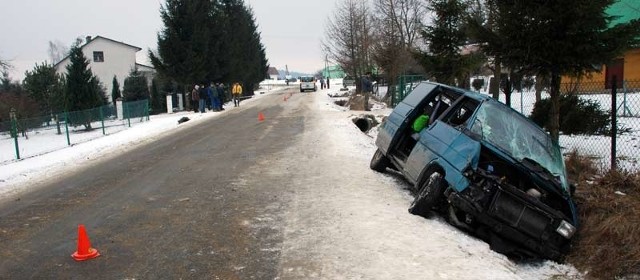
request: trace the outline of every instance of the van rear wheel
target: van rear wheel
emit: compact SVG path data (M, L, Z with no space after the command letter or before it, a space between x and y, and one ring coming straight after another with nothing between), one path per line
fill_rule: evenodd
M371 160L370 167L371 169L376 171L379 172L385 172L387 167L388 167L390 162L388 158L382 153L380 149L377 149Z
M438 202L443 196L446 184L443 180L443 175L436 171L429 175L426 179L421 182L418 189L418 193L408 210L410 214L418 215L424 217L428 217L430 211Z

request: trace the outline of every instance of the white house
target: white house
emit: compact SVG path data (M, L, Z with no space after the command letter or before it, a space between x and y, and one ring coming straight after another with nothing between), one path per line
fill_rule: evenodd
M122 89L125 79L133 69L137 69L150 81L155 73L154 67L143 65L136 62L136 54L141 48L100 36L93 37L87 36L85 44L80 47L84 55L89 61L89 66L94 75L98 78L106 90L107 100L111 103L112 80L115 75ZM70 63L70 58L68 56L54 65L58 74L66 74L66 68Z
M269 79L274 80L278 80L279 78L279 74L278 70L274 67L269 67L268 70Z

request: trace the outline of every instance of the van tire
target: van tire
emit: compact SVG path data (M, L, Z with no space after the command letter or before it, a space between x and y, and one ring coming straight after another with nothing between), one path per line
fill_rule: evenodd
M438 202L443 196L446 184L443 180L443 175L439 172L435 171L428 175L425 180L422 181L418 187L418 192L411 205L408 210L410 214L418 215L424 217L428 217L430 211Z
M389 165L390 162L388 158L382 153L380 149L377 149L373 156L371 160L370 167L371 169L376 171L379 172L384 173Z

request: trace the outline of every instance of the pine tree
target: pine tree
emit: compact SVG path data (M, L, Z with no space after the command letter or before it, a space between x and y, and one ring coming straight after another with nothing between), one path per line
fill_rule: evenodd
M39 65L36 65L32 71L27 71L23 83L24 88L32 99L37 101L40 107L42 115L49 115L62 111L63 87L62 77L56 73L55 68L51 64L43 63Z
M266 58L264 46L262 45L260 37L252 10L245 5L243 1L239 0L223 0L222 3L223 12L227 38L222 42L226 43L222 47L221 53L229 53L226 60L222 61L223 68L227 69L227 74L225 78L226 82L240 82L243 84L244 92L249 95L253 94L253 89L256 84L265 79L268 67L268 62Z
M94 76L89 67L89 62L83 54L79 44L75 44L70 51L70 63L67 67L64 107L67 112L86 110L104 105L106 101L104 90L97 77ZM91 124L92 118L88 115L83 118L78 118L68 121L73 124L80 124L84 125L86 129L91 129Z
M560 80L562 75L582 75L595 71L594 65L603 65L622 54L625 49L638 42L640 35L640 19L610 27L612 17L606 15L605 10L616 0L565 0L563 1L546 1L544 6L537 1L497 1L493 28L482 30L478 33L485 50L489 55L501 57L505 66L526 73L533 73L537 75L550 78L551 122L549 126L552 137L557 141L559 137L559 96Z
M136 101L149 99L149 91L147 83L147 79L136 69L135 69L130 72L129 76L125 79L124 83L123 92L123 97L125 101Z
M117 99L122 97L119 83L116 76L114 74L114 77L112 81L112 87L111 98L112 102L114 105L115 106Z
M151 61L161 76L176 82L186 88L196 83L223 82L242 82L247 92L252 92L253 86L265 78L268 67L264 48L261 42L260 38L252 11L240 0L222 0L218 1L200 0L168 0L161 10L161 17L165 26L158 36L158 53L149 53Z
M467 40L465 25L466 6L461 0L436 0L431 2L429 9L436 15L432 25L426 27L423 31L422 36L428 47L428 51L418 53L417 58L423 66L427 73L434 77L437 82L452 85L459 85L468 87L468 75L471 70L477 68L482 63L484 58L476 54L471 54L465 55L461 54L461 48L466 44Z
M216 39L211 37L212 2L207 0L168 0L161 10L161 17L165 27L158 35L158 51L157 55L150 51L149 55L152 63L162 76L168 77L184 85L191 85L195 83L205 83L212 75L208 72L216 66L211 63L216 53L211 50L211 41Z
M152 80L150 92L151 90L151 106L152 112L158 114L156 113L166 112L166 105L165 98L160 92L158 86L158 80L155 78Z

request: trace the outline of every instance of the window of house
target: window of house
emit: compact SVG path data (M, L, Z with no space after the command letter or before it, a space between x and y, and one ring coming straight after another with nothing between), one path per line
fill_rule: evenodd
M93 61L96 62L104 62L104 55L102 51L94 51L93 54Z

